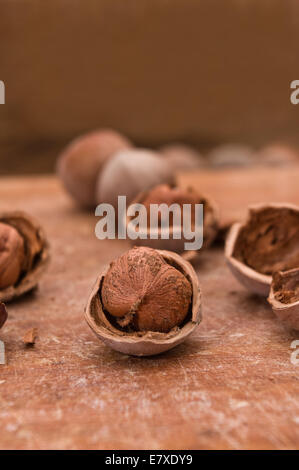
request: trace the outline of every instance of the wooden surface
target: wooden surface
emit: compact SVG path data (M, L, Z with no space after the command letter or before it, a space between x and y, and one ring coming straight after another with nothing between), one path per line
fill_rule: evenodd
M37 292L8 306L9 318L0 335L6 345L7 365L0 367L0 449L162 449L299 449L299 366L291 363L291 342L299 337L299 332L288 332L276 320L265 300L252 296L233 278L225 264L221 247L203 253L196 267L203 293L203 323L186 343L163 355L151 358L133 358L116 353L98 341L83 321L83 308L96 277L106 263L128 248L127 242L99 241L94 236L95 216L77 211L54 177L35 179L3 179L0 183L0 209L24 209L38 217L44 225L52 246L52 263ZM220 203L224 217L244 216L248 201L282 200L299 203L299 169L257 170L253 172L227 172L184 177L184 183L193 183L209 192ZM24 333L32 327L38 327L39 337L34 347L26 348L22 340Z

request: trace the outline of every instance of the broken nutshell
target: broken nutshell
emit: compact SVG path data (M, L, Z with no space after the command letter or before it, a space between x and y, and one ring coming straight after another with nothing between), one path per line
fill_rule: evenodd
M251 291L264 296L268 296L273 274L278 271L285 271L299 266L299 207L291 204L271 204L267 205L260 205L250 208L247 220L244 224L238 223L233 225L227 238L225 249L225 253L228 264L232 272L241 283Z
M3 327L8 317L7 311L4 303L0 302L0 330Z
M219 218L217 205L210 199L191 188L185 189L177 186L166 184L162 184L154 187L150 190L139 194L133 203L143 204L147 211L147 227L140 227L140 231L144 236L133 241L137 245L148 246L155 249L166 249L182 254L185 249L185 243L192 241L184 236L183 223L183 205L190 205L191 209L191 228L194 232L195 224L195 204L203 204L203 244L201 249L205 249L211 245L217 235ZM165 231L161 223L161 214L159 214L158 221L158 232L156 238L150 237L150 230L153 230L150 226L151 220L150 209L153 204L158 205L165 204L169 207L174 203L176 208L169 215L169 221L170 227L166 229L170 236L163 238L163 231ZM180 234L179 238L174 237L175 227L174 221L179 224ZM128 228L133 217L128 216L126 222ZM196 254L192 250L192 257Z
M299 330L299 267L291 270L274 273L269 296L268 301L272 307L273 311L282 323L291 328Z
M123 353L138 356L145 356L157 354L170 349L182 342L192 333L201 320L201 296L197 277L191 265L176 253L151 249L147 247L134 247L116 260L112 264L97 280L89 299L85 312L86 321L95 334L108 345L114 349Z
M49 260L49 250L48 243L42 229L34 219L23 212L14 212L0 213L0 301L9 301L14 299L33 289L37 284L47 265Z

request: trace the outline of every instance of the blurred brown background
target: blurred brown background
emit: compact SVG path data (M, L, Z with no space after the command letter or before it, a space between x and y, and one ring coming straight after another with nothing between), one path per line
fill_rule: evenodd
M71 138L84 131L103 126L110 126L124 132L138 144L144 146L157 146L177 139L204 149L220 142L236 141L258 145L277 139L294 144L298 144L299 108L290 103L290 81L299 78L298 54L299 34L299 3L295 0L164 0L54 0L47 2L36 0L0 0L0 78L6 84L6 104L0 106L0 173L28 173L52 171L57 153Z

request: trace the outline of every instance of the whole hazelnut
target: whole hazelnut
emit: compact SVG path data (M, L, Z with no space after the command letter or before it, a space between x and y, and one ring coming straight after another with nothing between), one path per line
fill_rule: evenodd
M117 151L128 148L132 145L127 138L115 131L107 129L91 132L79 137L70 143L64 150L60 156L57 163L57 172L66 189L81 207L92 207L96 205L96 198L95 194L97 178L107 160Z
M299 330L299 267L291 270L282 272L280 271L274 273L269 296L268 301L272 307L273 311L281 322L288 327Z
M2 328L6 321L8 316L6 308L4 304L0 302L0 329Z
M182 144L170 144L160 148L160 153L167 161L175 171L185 171L197 169L205 166L206 162L204 158L197 150L192 147Z
M277 271L285 271L299 266L299 207L289 204L270 204L268 205L258 205L250 208L247 220L244 224L237 223L232 226L226 241L225 253L229 266L236 277L250 290L255 293L268 296L272 279L272 275Z
M43 273L49 261L49 250L47 241L41 228L33 218L22 212L10 212L6 213L0 213L0 301L8 301L20 296L36 287L40 277Z
M281 166L293 164L299 164L299 152L291 147L287 145L277 143L273 143L266 146L261 149L257 154L256 158L258 163L262 165Z
M156 153L150 150L136 149L131 149L127 150L123 150L115 154L107 163L99 176L97 183L97 203L108 203L117 208L118 195L127 196L127 203L130 204L139 192L150 188L163 182L170 183L174 182L174 175L170 166Z
M189 336L201 320L201 300L197 277L191 265L177 254L165 251L159 251L144 247L135 247L124 254L110 265L110 266L98 279L90 297L85 313L87 322L96 335L112 348L121 352L140 356L156 354L167 350L182 342Z
M170 207L173 203L177 205L181 215L181 225L183 222L183 213L182 209L184 204L191 205L191 224L194 228L195 218L195 204L203 204L204 217L203 224L203 244L201 249L205 249L211 245L217 234L218 228L218 209L213 201L202 195L192 188L187 189L172 185L164 184L153 187L152 190L141 192L133 202L143 204L147 210L147 223L149 225L145 228L140 227L140 232L145 232L146 237L136 239L134 242L137 245L142 245L151 247L157 249L166 249L180 253L184 253L184 244L190 240L185 239L183 230L180 239L173 236L175 228L173 224L175 217L175 213L170 212L169 223L170 223L169 238L162 238L163 227L159 226L159 231L158 238L150 238L150 208L152 204L165 204ZM127 226L130 224L131 218L129 215L127 218ZM161 214L159 214L158 222L161 224Z

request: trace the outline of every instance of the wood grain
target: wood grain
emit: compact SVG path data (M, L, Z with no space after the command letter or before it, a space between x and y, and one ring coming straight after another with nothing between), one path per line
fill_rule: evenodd
M0 449L9 449L287 449L299 449L299 366L291 363L291 342L299 337L299 333L287 331L279 324L265 300L252 296L237 283L225 265L222 248L215 248L202 254L196 267L203 293L203 323L186 343L163 355L150 358L133 358L116 353L97 340L83 320L83 309L93 283L105 264L128 248L127 242L97 240L94 235L95 217L91 214L79 212L65 194L54 177L2 179L0 183L0 209L20 209L29 211L42 222L52 245L52 262L37 291L8 306L9 318L0 335L6 345L7 365L0 367ZM282 199L299 203L299 169L277 171L202 173L181 177L185 181L200 186L219 202L225 217L244 216L248 202ZM39 336L33 348L26 348L21 338L29 328L38 328Z

